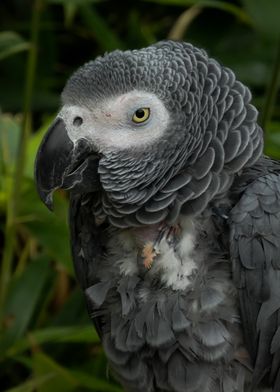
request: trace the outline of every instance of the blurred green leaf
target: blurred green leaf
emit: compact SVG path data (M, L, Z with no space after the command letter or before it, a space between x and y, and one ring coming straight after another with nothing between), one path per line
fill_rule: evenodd
M29 49L30 48L30 44L23 39L20 35L14 32L8 31L2 31L4 32L0 32L0 60L2 60L10 56Z
M36 350L32 355L33 363L33 371L36 377L41 377L47 374L53 374L54 376L45 383L41 385L37 388L37 392L53 392L70 391L74 390L78 383L78 382L74 375L70 371L59 364L45 353Z
M142 0L142 1L162 4L165 5L178 6L182 6L184 7L197 5L198 6L212 8L221 10L225 11L234 15L244 22L250 23L251 22L249 17L243 9L229 2L222 1L216 0Z
M6 305L5 305L2 329L0 333L0 354L3 354L15 341L23 336L31 322L33 316L40 302L41 298L44 294L44 290L50 278L52 273L49 262L45 258L41 257L28 265L22 275L14 281L10 290Z
M71 369L71 374L78 380L80 385L87 388L92 391L101 392L123 392L123 389L113 384L110 384L109 382L93 376L87 373L82 372L74 369Z
M97 3L103 2L108 0L45 0L49 3L59 4L66 5L70 4L72 5L79 6L84 4Z
M16 158L20 133L20 124L19 117L16 117L9 114L0 114L0 168L2 163L6 166L13 166Z
M5 390L5 392L34 392L34 390L35 390L46 383L54 377L54 373L48 373L38 377L33 377L31 378L27 381L21 384L20 386Z
M267 128L267 132L265 135L265 153L275 159L280 159L280 122L271 122L269 123Z
M94 35L95 39L99 44L104 51L110 51L116 49L122 49L124 46L121 40L118 38L117 33L112 30L111 29L104 18L96 11L94 7L89 5L85 4L80 6L79 11L84 23L90 30Z
M168 35L168 39L177 40L182 40L187 30L191 24L195 19L202 11L202 7L196 6L192 6L183 12L176 21L172 27L172 28Z
M91 391L100 392L122 392L123 390L119 387L106 381L72 368L71 370L67 369L42 352L36 352L33 356L33 368L36 375L42 375L53 372L54 376L50 380L38 388L38 392L50 392L48 391L56 392L78 390L82 387L90 389Z
M76 4L72 4L71 2L64 4L65 23L66 27L68 27L69 28L72 24L75 16L77 12L78 7Z
M54 119L54 116L48 116L38 131L32 135L31 136L28 141L26 158L25 169L25 175L33 180L34 176L34 165L36 156L38 149L43 137L47 131Z
M278 136L279 139L278 139L280 142L280 121L273 121L268 124L268 130L272 137L273 136Z
M72 25L74 18L77 12L80 5L88 4L93 3L98 3L103 1L105 0L46 0L50 3L56 4L60 4L64 6L65 24L68 28Z
M68 215L68 202L61 194L57 194L55 198L55 208L54 213L50 212L40 200L33 181L26 181L21 198L20 211L21 220L24 225L32 235L44 248L50 256L50 257L67 270L69 274L73 275L73 269L70 252L70 247L69 232L67 223Z
M51 324L53 326L58 326L56 327L63 326L80 325L82 326L88 323L89 321L88 315L85 307L85 303L84 296L80 287L76 287L76 289L71 292L66 301L60 309L58 313L54 317Z
M280 0L243 0L244 6L248 13L251 17L255 26L263 32L272 38L278 40L280 37L280 25L279 21L280 15Z
M9 356L17 355L22 352L30 348L31 342L36 345L40 345L46 343L99 343L99 338L93 326L92 325L86 326L78 326L64 327L53 327L45 328L41 330L35 330L29 332L28 336L16 341L11 348L7 351L6 355Z

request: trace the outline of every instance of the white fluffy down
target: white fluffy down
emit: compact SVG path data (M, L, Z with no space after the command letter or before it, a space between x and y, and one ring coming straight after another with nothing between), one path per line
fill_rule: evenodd
M190 218L181 223L182 228L181 239L176 248L175 252L164 239L160 244L160 256L155 260L151 269L151 274L159 274L163 284L175 290L183 290L190 285L190 277L196 268L196 264L193 259L192 255L194 247L194 232Z
M182 229L180 242L176 245L176 250L168 244L164 238L160 243L159 248L160 253L155 259L150 270L147 270L147 274L151 276L157 275L165 286L170 287L174 290L183 290L190 285L190 277L197 268L196 264L193 258L193 253L195 242L195 236L192 222L189 218L181 222ZM120 274L129 275L133 275L138 273L137 254L137 249L133 235L127 230L118 232L112 239L109 244L110 248L110 254L115 256L112 262L116 263L119 267Z

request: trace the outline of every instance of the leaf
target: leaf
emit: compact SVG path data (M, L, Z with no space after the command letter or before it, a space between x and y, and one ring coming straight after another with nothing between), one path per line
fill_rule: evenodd
M82 326L88 323L89 321L88 313L87 313L83 294L80 287L75 288L68 297L66 301L60 309L58 314L56 314L52 320L52 326L56 326L58 327L62 326L64 327L74 325L80 325Z
M280 122L274 121L269 123L267 128L267 132L265 135L265 153L275 159L280 159Z
M38 388L37 387L37 392L53 392L70 391L74 390L78 383L75 377L69 370L62 366L57 362L46 354L42 352L36 350L32 355L33 365L33 371L36 376L40 377L46 374L50 373L54 375L49 381L43 384Z
M53 373L49 373L38 377L33 377L27 381L22 383L21 385L7 390L4 392L34 392L34 390L36 390L45 383L46 383L54 377L54 375Z
M83 20L84 25L87 26L94 35L95 40L96 40L104 51L110 51L116 49L122 49L124 45L122 43L115 32L110 28L106 21L102 16L98 14L94 7L87 5L89 4L85 4L80 6L79 11L81 16Z
M20 353L30 348L31 342L37 346L47 343L99 343L99 338L92 324L87 326L81 326L59 327L53 327L45 328L40 330L36 330L29 332L27 336L15 342L11 348L7 351L6 356L11 357Z
M44 136L48 129L51 125L53 121L55 116L48 116L45 122L44 123L37 132L30 136L29 140L28 141L26 157L25 170L25 175L33 180L34 176L34 165L37 152L40 144Z
M252 19L254 25L261 31L267 35L271 38L277 40L279 39L280 31L279 14L280 16L280 4L279 0L242 0L245 8Z
M215 0L143 0L141 1L163 4L163 5L180 6L184 7L189 6L198 6L212 8L221 10L230 13L234 15L244 22L251 23L250 19L246 13L243 9L235 5L228 2Z
M182 13L176 21L172 27L172 28L168 35L168 39L177 40L182 40L188 28L197 16L201 13L202 10L203 9L197 6L191 6L193 7L189 8Z
M60 4L64 6L64 10L65 22L66 27L70 27L72 24L75 16L78 10L79 6L86 4L103 2L105 0L47 0L47 2L56 4Z
M71 372L75 377L78 381L81 386L88 388L93 391L104 392L123 392L123 389L119 387L116 385L112 384L107 381L101 379L87 373L81 372L80 370L76 370L72 369Z
M36 191L34 182L30 180L26 180L22 192L20 207L20 221L35 239L41 244L50 257L66 269L69 274L73 275L73 269L70 252L70 244L68 227L67 223L68 217L68 201L60 194L55 195L55 206L54 213L50 212L41 201Z
M71 370L67 369L43 352L37 351L32 357L32 358L20 356L14 356L15 360L30 369L35 369L36 373L40 372L45 372L51 374L53 379L46 386L46 388L38 390L38 392L49 392L50 389L53 392L59 391L59 388L61 388L60 379L67 378L67 384L70 380L70 387L68 383L67 388L62 387L61 391L73 389L73 383L75 386L75 390L81 390L88 389L97 392L120 392L124 391L114 382L109 382L107 373L103 371L100 375L95 367L99 360L105 360L105 365L107 362L103 354L103 353L94 358L94 360L89 360L86 362L87 368L82 367L83 364L79 363L77 368L71 368ZM39 367L36 362L39 362Z
M8 31L2 31L4 32L0 32L0 60L2 60L10 56L29 49L30 48L30 44L23 39L20 35L14 32Z
M71 2L66 4L65 3L64 8L65 22L65 26L69 28L73 23L74 18L77 12L78 7L76 4L72 4Z
M26 269L20 277L14 281L10 290L6 304L5 304L3 321L4 323L4 330L0 337L0 353L3 354L10 346L14 344L16 340L21 338L31 323L32 318L36 310L40 303L41 298L44 293L44 289L51 276L52 271L46 258L41 257L41 258L29 264Z
M65 5L69 4L73 5L78 6L85 4L96 3L104 2L104 0L47 0L48 3L60 4Z
M268 130L271 136L272 137L276 137L280 143L280 122L274 121L273 121L268 124Z
M16 158L20 134L20 124L19 117L16 117L9 114L1 114L0 117L0 168L3 163L6 166L13 166Z

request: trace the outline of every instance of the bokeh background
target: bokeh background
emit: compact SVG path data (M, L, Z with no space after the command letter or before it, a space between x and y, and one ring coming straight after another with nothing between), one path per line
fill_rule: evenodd
M35 190L33 180L34 157L42 136L53 119L60 104L60 93L68 77L78 66L102 53L118 48L123 49L139 48L165 38L183 39L207 50L210 55L234 70L240 80L251 87L255 104L260 112L260 121L265 133L265 148L267 155L280 159L280 102L278 94L280 67L280 0L236 0L230 1L208 0L137 0L133 1L97 0L0 0L0 253L1 257L0 276L0 391L31 392L96 391L117 392L121 390L108 371L105 358L97 336L88 319L83 299L74 277L69 248L67 221L67 197L60 193L55 196L55 214L50 213L40 202Z

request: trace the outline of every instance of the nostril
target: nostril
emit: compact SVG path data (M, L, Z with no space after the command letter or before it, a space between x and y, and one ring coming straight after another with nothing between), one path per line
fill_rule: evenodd
M73 125L79 127L81 124L82 126L83 120L81 117L77 116L78 117L75 117L73 121Z

